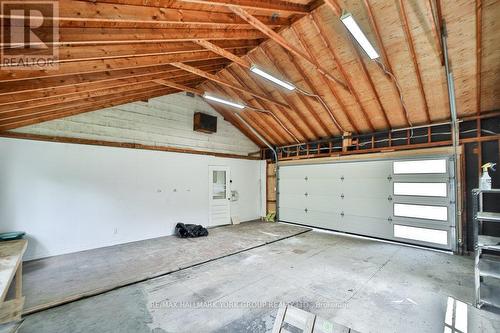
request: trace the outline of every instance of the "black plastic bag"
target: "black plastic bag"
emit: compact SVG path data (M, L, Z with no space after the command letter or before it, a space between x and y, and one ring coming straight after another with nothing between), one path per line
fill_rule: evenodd
M208 236L208 230L202 226L200 225L188 224L178 223L175 228L175 235L181 238L194 238L199 237Z

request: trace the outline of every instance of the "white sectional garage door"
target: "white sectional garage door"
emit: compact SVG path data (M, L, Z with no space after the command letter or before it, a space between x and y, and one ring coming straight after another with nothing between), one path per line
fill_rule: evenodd
M402 242L452 250L455 246L455 217L453 163L451 157L434 157L411 160L378 160L306 165L292 165L279 167L279 218L283 221Z

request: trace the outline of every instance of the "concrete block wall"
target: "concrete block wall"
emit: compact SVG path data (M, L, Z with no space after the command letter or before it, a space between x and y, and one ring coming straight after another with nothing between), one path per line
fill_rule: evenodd
M51 121L14 130L13 132L109 141L184 148L215 152L245 155L249 153L258 151L258 147L235 127L228 122L200 97L188 97L184 92L151 99L147 102L136 102ZM213 115L218 117L218 126L217 133L207 134L193 131L193 116L195 112L201 112Z

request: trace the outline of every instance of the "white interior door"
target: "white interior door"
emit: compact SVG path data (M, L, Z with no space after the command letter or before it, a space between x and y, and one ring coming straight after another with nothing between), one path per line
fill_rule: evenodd
M230 224L231 223L230 216L230 201L231 197L230 184L230 178L229 167L223 166L209 166L209 226L214 226Z

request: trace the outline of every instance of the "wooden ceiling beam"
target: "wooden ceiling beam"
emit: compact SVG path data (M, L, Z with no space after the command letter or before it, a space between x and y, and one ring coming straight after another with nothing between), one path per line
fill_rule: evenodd
M440 61L443 67L445 63L444 58L444 54L442 46L441 33L442 23L439 18L435 15L434 10L434 0L428 0L426 3L428 10L430 14L430 18L433 36L435 40L437 50L439 55Z
M290 142L294 141L298 143L300 142L293 132L294 129L290 129L284 124L289 120L287 119L284 120L279 118L284 118L279 107L275 107L280 111L276 112L274 105L268 102L262 102L259 100L255 100L255 103L257 103L259 108L266 111L270 115L272 116L279 126L283 129L285 134ZM252 90L252 88L245 83L243 79L240 78L234 71L229 68L225 68L225 72L229 75L235 80L243 87L248 90ZM270 96L264 92L261 91L260 93L265 94L269 98L273 98Z
M14 82L15 84L4 84L0 83L0 98L0 105L14 103L21 101L33 100L95 89L100 89L110 85L123 83L140 82L146 80L174 77L186 75L187 72L168 65L164 65L132 70L116 71L116 72L85 75L73 76L70 75L62 78L37 79L29 81ZM209 72L218 71L228 64L228 62L216 61L214 62L200 62L196 67Z
M111 59L141 57L180 54L194 52L210 52L206 48L202 47L195 43L190 41L183 42L148 43L136 44L112 44L101 47L97 47L93 45L86 45L66 47L60 47L58 51L59 55L55 63L61 63L85 61ZM259 40L217 40L213 44L229 53L228 50L240 52L243 54L259 45ZM18 49L3 49L4 56L15 55L20 51ZM38 51L34 49L30 51L30 55L35 56L39 54L43 54L43 49ZM0 67L5 67L0 62Z
M379 94L376 88L371 76L361 55L358 48L354 45L354 41L352 41L352 38L349 34L348 38L351 39L353 47L357 62L361 65L362 71L365 78L368 82L373 94L382 113L385 123L386 128L392 129L392 125L388 117L388 114L382 102Z
M193 87L189 87L175 82L170 80L162 79L158 79L160 80L153 80L155 83L169 87L182 91L184 91L192 93L199 96L202 96L204 92L201 90Z
M297 93L296 95L305 107L309 114L316 122L326 135L319 134L321 133L315 129L315 135L321 138L330 135L330 131L326 125L322 120L309 98L306 98L302 93ZM265 53L267 58L277 67L280 72L286 74L287 72L280 62L275 59L268 49L263 46L261 48L264 53ZM291 61L295 61L292 56ZM291 63L295 66L294 62Z
M392 83L393 88L394 92L399 100L399 104L401 105L401 111L405 120L405 126L410 126L410 121L407 113L405 110L405 106L402 101L400 97L400 93L397 85L395 75L388 55L385 46L381 37L380 31L376 20L371 6L368 0L364 0L365 9L366 9L371 26L371 27L374 32L377 42L377 44L382 56L382 60L383 64L389 72L389 74L383 67L382 70L384 73Z
M259 120L254 118L252 114L240 112L240 116L245 119L244 120L248 122L253 129L262 136L265 140L274 145L279 141L267 127L265 123L261 123ZM212 91L219 95L224 96L232 95L229 91L220 86L216 86L213 82L207 81L201 84L206 86L208 91ZM223 108L228 108L230 113L235 113L234 109L218 104Z
M275 107L276 111L280 114L281 117L286 119L291 125L294 129L294 135L300 137L302 142L308 141L308 137L306 133L302 129L293 119L289 113L292 112L298 115L297 111L292 108L287 110L281 107L278 107L269 103L269 107ZM262 83L253 78L247 71L244 71L244 80L247 80L251 82L259 89L260 93L264 94L270 98L273 98L272 94L267 91ZM225 69L228 71L234 76L238 77L238 75L233 67L234 66L229 66ZM288 105L292 106L289 102Z
M139 84L125 85L118 87L108 88L83 94L77 98L66 98L57 103L38 105L29 104L24 107L14 109L10 109L0 112L0 123L6 122L13 118L26 117L48 112L54 112L61 108L72 106L76 108L83 105L87 107L86 103L98 103L109 98L109 96L116 96L118 95L126 97L139 91L144 91L158 89L160 88L158 84L153 81L150 81ZM180 79L177 82L184 82L199 83L200 79L196 77L187 77Z
M348 125L352 128L351 132L359 133L359 129L356 125L348 111L347 107L338 92L336 87L330 81L323 78L322 79L323 84L329 88L329 90L336 100L349 123ZM313 17L309 14L309 19L317 31L319 37L322 42L324 47L328 50L329 46L321 34ZM307 45L304 39L300 37L300 34L296 32L296 34L306 50L308 50ZM319 61L318 60L311 51L311 55L315 61Z
M75 92L67 94L53 95L43 98L27 100L22 100L15 103L1 104L0 107L0 116L6 113L29 109L34 109L72 101L78 101L84 98L106 95L108 90L112 89L117 91L132 88L137 89L142 86L146 85L159 79L164 79L166 76L156 76L154 77L147 77L141 80L120 82L113 84L104 85L98 88ZM191 74L185 75L167 76L170 82L182 80L182 81L193 80L200 77Z
M85 62L85 66L82 66L82 63L65 63L59 64L58 69L53 71L41 70L26 70L20 71L15 69L9 70L3 68L0 71L0 81L3 82L38 79L52 77L58 77L68 75L77 75L94 73L99 72L109 72L126 69L130 69L144 67L149 67L159 65L170 64L176 62L192 62L201 60L216 59L220 58L219 54L202 52L191 52L191 53L167 55L130 58L125 61L121 59L114 59L94 60ZM236 54L243 53L240 49Z
M303 80L307 90L315 95L320 96L313 83L310 79L305 68L289 53L286 50L285 52L290 62L298 73L299 73ZM325 121L321 118L319 114L310 102L310 100L306 98L308 106L314 111L316 121L317 121L328 136L333 136L337 133L332 128L332 127L327 125ZM331 119L330 108L326 107L320 103L318 103L322 109L324 109ZM343 133L341 129L335 125L335 121L332 121L333 127L335 127L339 133ZM298 94L302 95L301 93Z
M326 44L328 47L329 53L331 54L334 61L343 78L347 84L352 96L353 96L362 114L364 119L368 126L370 132L375 132L375 128L372 123L371 119L364 108L361 102L359 95L355 89L353 84L349 78L347 73L341 64L340 59L336 51L336 49L332 44L329 38L326 37L327 33L324 27L320 22L320 19L317 13L313 12L312 14L314 25L317 29L320 37Z
M262 0L178 0L182 2L202 4L207 4L221 6L230 8L234 7L260 11L268 12L272 14L277 13L295 14L302 15L309 13L309 8L307 5L303 5L291 2L286 3L282 1Z
M59 15L56 19L62 24L69 22L86 22L87 24L93 22L110 22L115 24L126 23L132 23L136 28L143 24L158 24L167 23L184 24L225 25L228 27L235 25L246 25L248 23L240 18L228 13L191 9L182 9L170 8L163 6L157 7L107 3L99 1L87 1L59 0ZM262 15L258 17L266 24L273 26L278 26L289 25L289 19L281 17L271 17L271 15Z
M263 126L267 127L270 132L277 139L276 143L282 145L292 142L287 138L288 134L285 130L282 129L280 124L272 115L267 112L268 110L260 103L260 99L255 99L250 94L250 98L246 98L245 94L241 95L233 91L222 88L231 98L244 101L247 107L239 113L246 113L250 114L255 119ZM229 82L231 82L229 77L227 77L228 71L222 71L218 74ZM256 112L257 110L261 110L265 112ZM244 84L240 86L245 87Z
M241 8L232 6L229 7L235 13L241 17L246 20L253 26L285 49L291 52L293 55L303 59L309 63L322 75L335 82L345 89L347 90L346 84L341 80L330 74L329 71L324 68L319 64L316 63L311 59L304 53L291 45L286 41L284 37L268 27L253 16Z
M193 41L199 45L210 51L228 59L247 69L250 69L250 63L244 59L234 54L229 51L214 44L209 41L200 39L200 40Z
M238 112L239 115L243 117L246 121L250 121L251 126L261 134L267 141L276 146L280 145L285 144L286 140L279 135L277 130L275 126L269 120L270 117L254 112L245 111L243 110L239 112L235 110L234 113ZM227 87L220 86L216 91L223 96L229 96L234 99L239 98L237 94L233 91ZM210 83L213 85L213 82Z
M312 117L314 118L312 114L312 110L311 110L306 107L306 112L303 112L302 109L297 106L291 98L290 96L284 93L280 90L277 90L278 93L287 104L292 106L291 110L295 110L296 113L299 114L299 117L307 128L312 134L314 137L309 139L318 139L322 137L308 117ZM273 61L261 45L260 49L263 55L267 60L268 63L271 64L279 70L281 69L279 63ZM252 55L247 55L251 59Z
M416 51L415 51L413 38L410 30L407 16L403 0L399 0L399 7L402 20L402 24L407 45L409 49L417 79L418 84L420 93L423 100L426 120L429 124L432 120L430 114L427 98L422 80L420 68L418 63Z
M29 125L32 125L43 122L56 119L72 116L83 113L128 103L161 96L177 92L175 89L162 87L162 88L153 90L149 89L145 91L141 91L134 94L129 94L126 96L121 95L112 97L106 100L102 100L98 103L92 102L81 108L76 108L72 105L52 111L45 112L38 114L21 117L4 123L0 123L0 131L9 130Z
M59 28L60 40L57 42L48 42L43 44L53 46L92 45L131 43L155 43L177 41L191 41L199 39L222 40L238 40L261 39L265 36L261 32L255 29L201 29L179 28L155 29L106 28ZM42 40L48 40L52 33L52 29L46 28L38 28L37 33ZM7 43L0 43L0 47L8 47Z
M326 103L326 102L317 89L315 84L313 83L309 73L308 73L299 62L299 66L304 73L306 81L311 88L312 92L319 98L323 101L322 105L325 110L328 114L333 124L341 134L345 131L342 126L338 121L330 108ZM298 31L296 26L292 26L292 30L295 36L298 40L301 46L308 54L310 58L314 61L318 63L318 60L311 50L305 39L299 31ZM333 94L341 108L345 105L338 99L336 94ZM329 81L322 77L322 82L328 87ZM312 19L310 15L306 16L311 23ZM342 109L345 116L345 110Z
M289 106L273 99L270 99L263 95L244 89L233 84L215 75L207 73L192 66L190 66L180 62L174 62L176 63L171 63L171 65L184 70L200 76L205 78L218 84L225 86L243 93L246 93L258 98L289 109Z

